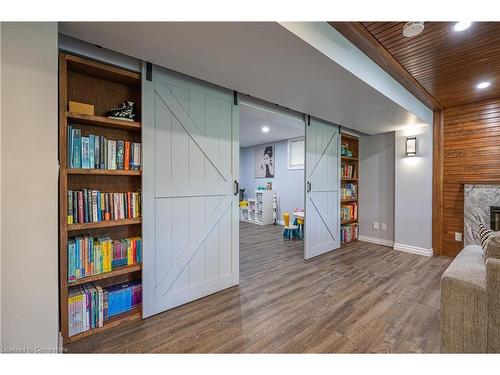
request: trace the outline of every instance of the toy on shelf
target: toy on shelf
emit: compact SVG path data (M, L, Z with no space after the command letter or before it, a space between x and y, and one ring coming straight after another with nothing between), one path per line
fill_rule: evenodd
M349 145L347 141L345 144L341 145L341 156L351 157L353 156L352 151L349 150Z

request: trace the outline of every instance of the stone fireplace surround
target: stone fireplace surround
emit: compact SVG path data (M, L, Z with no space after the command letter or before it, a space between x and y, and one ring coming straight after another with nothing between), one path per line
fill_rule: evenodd
M480 244L480 241L478 233L478 224L481 223L490 228L490 206L500 206L500 181L494 184L484 183L464 183L464 247L473 244Z

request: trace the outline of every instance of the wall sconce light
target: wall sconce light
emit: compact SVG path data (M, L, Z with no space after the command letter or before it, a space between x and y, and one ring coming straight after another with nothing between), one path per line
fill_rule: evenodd
M415 136L411 137L407 137L406 140L406 155L407 157L416 156L417 152L417 137Z

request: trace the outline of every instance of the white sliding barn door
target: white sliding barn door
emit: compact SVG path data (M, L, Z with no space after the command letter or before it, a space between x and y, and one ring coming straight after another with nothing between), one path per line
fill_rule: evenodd
M151 67L148 81L148 68L144 63L143 72L143 156L144 160L143 183L143 226L144 248L143 285L143 316L147 317L235 285L239 283L239 267L238 198L235 192L239 171L239 119L238 108L234 103L233 92L157 66Z
M340 247L340 134L338 126L316 119L309 117L306 124L305 169L306 182L305 227L305 247L304 258L309 259Z

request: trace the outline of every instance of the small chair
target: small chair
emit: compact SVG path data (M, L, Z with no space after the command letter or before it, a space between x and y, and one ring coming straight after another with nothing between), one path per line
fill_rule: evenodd
M290 239L296 238L300 238L300 236L298 230L298 226L290 224L290 217L288 212L284 212L283 215L283 219L285 224L285 228L283 233L283 237Z
M297 217L296 217L293 224L298 226L299 237L302 239L303 238L304 228L304 219ZM301 209L297 209L297 208L293 211L296 212L302 212L305 210Z

